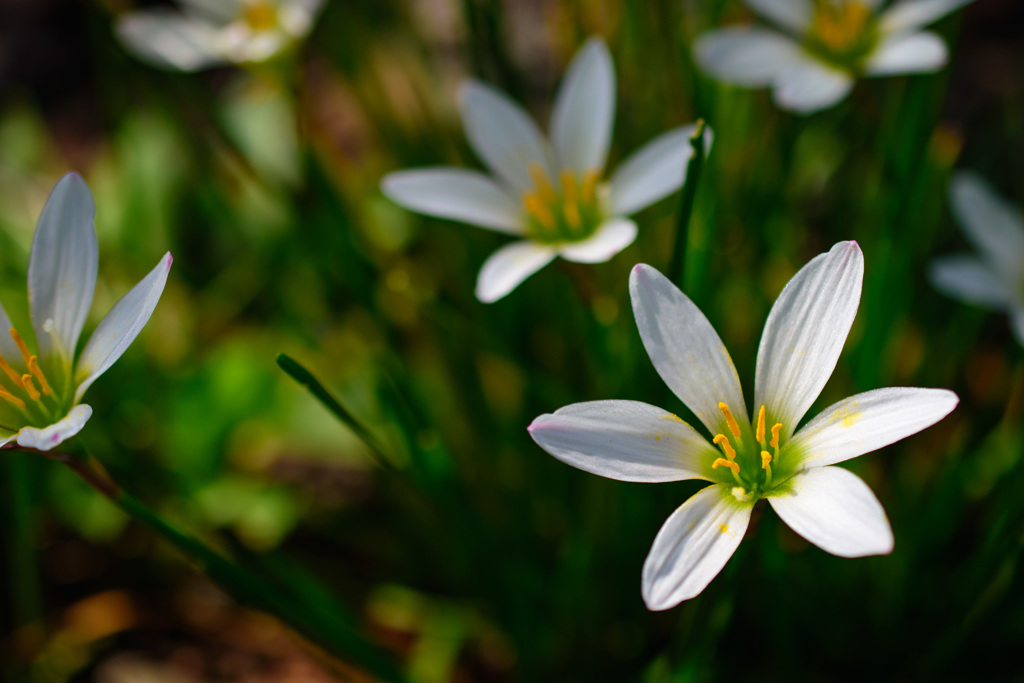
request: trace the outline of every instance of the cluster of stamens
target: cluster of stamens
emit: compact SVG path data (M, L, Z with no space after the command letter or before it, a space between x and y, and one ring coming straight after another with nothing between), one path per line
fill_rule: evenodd
M735 448L726 434L720 433L714 436L713 443L721 449L725 457L719 457L712 463L712 469L723 467L730 469L733 476L745 493L760 486L766 488L770 486L772 481L772 472L771 463L778 460L779 450L781 423L776 423L770 430L771 438L766 440L766 408L762 405L759 411L755 433L755 438L760 448L760 470L764 475L758 474L753 477L746 477L741 474L741 464L737 460L737 448L743 449L743 444L740 427L727 405L721 401L718 406L724 416L728 429L736 443ZM774 453L770 452L769 447Z
M272 3L261 0L256 0L258 1L246 3L243 11L244 21L252 30L258 32L272 30L278 26L278 18L277 11Z
M852 58L861 52L865 42L869 42L867 38L869 23L872 17L872 10L865 4L856 0L818 0L814 7L814 17L810 32L810 40L818 45L833 56L841 58Z
M54 396L54 392L38 364L38 356L31 354L25 342L16 329L10 328L9 333L22 354L24 362L29 372L25 374L18 373L3 356L0 356L0 371L7 375L16 390L24 393L30 401L49 412L43 404L43 396L50 397ZM23 399L0 384L0 398L16 407L23 413L27 413L29 405Z
M559 176L559 188L553 185L541 163L534 163L528 168L536 190L523 192L522 203L530 222L532 237L542 242L559 242L580 240L591 235L597 227L600 221L598 194L599 170L587 170L580 179L572 169L563 169Z

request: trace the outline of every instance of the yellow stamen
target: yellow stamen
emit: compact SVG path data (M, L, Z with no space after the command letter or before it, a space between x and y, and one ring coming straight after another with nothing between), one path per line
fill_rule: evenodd
M725 418L728 426L735 438L739 441L741 433L739 426L727 405L723 402L719 402L718 406Z
M266 31L276 28L278 24L277 14L273 6L267 2L254 2L246 6L244 12L244 20L253 31Z
M764 405L762 405L759 411L756 432L756 440L763 445L765 441L765 416L766 410Z
M527 192L523 197L523 204L527 212L541 224L546 229L553 230L556 226L554 217L550 210L541 200L536 194Z
M589 204L594 202L596 198L596 188L599 178L599 171L592 169L585 172L583 178L581 186L581 194L584 202Z
M713 443L722 447L729 460L735 460L736 454L727 437L722 434L717 434L713 439Z
M0 356L0 369L14 382L15 386L21 386L21 378L20 374L16 372L2 356Z
M770 463L772 460L772 456L766 451L761 451L762 468L766 470L767 476L767 480L770 481L771 477L771 470Z
M37 401L41 398L41 394L36 388L32 380L32 374L26 374L22 376L22 385L32 400Z
M571 170L566 169L561 172L560 178L563 192L564 208L565 217L570 226L574 228L578 228L582 225L581 217L577 201L577 189L575 175Z
M782 427L782 423L776 423L771 429L772 438L771 439L770 444L772 448L777 449L779 445L779 433Z
M843 50L853 45L861 36L867 25L872 13L870 8L861 2L855 1L850 1L837 4L827 0L819 0L815 8L814 31L823 44L835 50Z
M16 397L5 389L0 386L0 397L16 406L21 410L25 410L26 406L24 402L20 399Z
M38 381L44 395L52 395L52 391L49 385L37 363L38 359L36 355L30 357L28 364L28 368L31 373Z
M546 171L543 166L537 162L533 162L528 166L528 171L537 189L540 199L549 204L553 202L557 197L556 193L550 182Z
M18 332L14 328L10 328L9 332L12 338L15 342L23 356L24 362L28 365L31 355L25 342Z
M722 458L717 458L712 465L712 469L716 469L719 467L726 467L732 470L734 475L738 476L740 467L738 463Z

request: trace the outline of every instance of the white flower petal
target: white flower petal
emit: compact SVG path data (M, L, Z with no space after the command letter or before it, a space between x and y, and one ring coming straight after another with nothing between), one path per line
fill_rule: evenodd
M807 56L798 63L780 72L774 82L773 99L780 108L805 114L828 108L838 103L852 90L854 80L850 74Z
M747 412L737 372L723 343L707 319L694 303L663 275L650 266L639 264L633 269L630 279L630 290L635 318L644 345L658 373L670 388L713 434L730 433L718 403L724 401L740 424L746 422Z
M226 62L218 47L219 36L216 28L198 20L187 17L177 12L161 9L154 9L130 13L124 16L117 22L117 33L123 44L144 61L159 67L168 67L183 71L194 71Z
M510 234L523 234L523 220L521 207L500 187L488 177L478 172L455 168L428 168L396 172L386 175L381 182L381 189L391 200L411 210L428 215L460 221Z
M685 182L689 162L693 154L692 138L697 128L691 124L664 133L645 145L619 165L609 182L609 199L611 210L615 215L629 215L646 207L678 190ZM709 151L712 134L709 127L705 127L705 152Z
M766 19L774 23L781 28L789 30L796 34L801 35L806 31L813 18L813 11L809 0L743 0L749 7Z
M694 56L701 69L718 80L736 85L750 87L767 86L773 83L781 73L792 68L805 58L799 45L791 39L775 31L754 27L730 27L708 32L698 37L694 44Z
M621 218L615 218L603 223L592 236L582 241L560 245L558 250L561 256L568 260L581 263L601 263L609 260L632 243L635 239L638 231L637 226L632 220Z
M551 137L561 168L573 169L580 175L589 170L600 170L604 168L612 134L616 101L616 79L611 56L604 41L598 38L591 38L579 51L569 66L553 107L550 126Z
M500 299L509 293L528 277L548 264L558 254L554 247L539 244L528 241L521 241L503 247L489 257L483 266L479 274L476 287L476 296L482 303L491 303Z
M703 489L689 499L670 516L660 530L645 561L642 574L642 592L647 607L652 610L665 610L698 595L722 569L739 545L747 529L753 504L737 501L726 486L714 485Z
M90 406L85 404L78 404L73 407L65 417L50 426L40 429L29 427L24 427L17 433L16 438L18 445L24 448L31 448L43 451L50 451L64 441L78 434L92 415L92 410Z
M910 34L899 34L884 40L869 57L865 65L865 74L872 76L884 76L934 72L939 70L947 63L948 51L943 40L934 33L924 31Z
M545 171L552 182L557 183L558 175L552 163L549 146L533 121L523 109L499 91L483 83L469 79L460 87L460 103L465 132L470 143L479 156L491 170L502 177L518 192L530 191L534 186L529 171L531 164L539 164Z
M835 467L813 468L796 474L775 493L769 494L769 502L785 523L798 534L823 550L837 556L851 558L891 553L894 543L891 527L883 508L869 487L859 477L844 469Z
M857 312L861 293L864 266L863 255L857 242L839 242L828 252L815 257L789 281L774 304L765 325L758 351L755 382L755 411L765 404L769 424L781 422L783 439L792 434L798 422L820 393L833 371Z
M536 418L527 430L538 445L559 460L579 469L611 479L634 482L662 482L695 479L710 480L710 465L718 456L719 451L689 425L671 413L641 402L617 400L608 400L574 404Z
M938 258L929 267L929 279L936 288L951 297L969 303L999 309L1005 308L1013 299L1010 288L992 272L990 268L973 256L963 255Z
M880 25L879 30L884 34L892 34L914 30L924 26L972 2L974 0L901 0L890 7L880 18Z
M279 20L288 33L295 38L303 37L310 32L317 16L325 4L325 0L282 0L279 12Z
M61 357L70 363L91 305L96 283L98 264L98 248L94 226L95 206L88 186L79 174L72 172L63 176L52 191L39 219L31 248L28 271L28 281L31 315L41 358L51 355L55 349ZM48 322L52 320L52 328L47 332Z
M241 0L181 0L182 10L187 14L194 16L198 19L203 19L213 22L226 23L240 16L242 12Z
M987 183L974 173L958 172L951 182L951 200L953 209L967 237L981 253L983 259L992 264L1001 275L1004 281L1018 283L1024 280L1024 220L1016 209L996 194Z
M845 461L887 446L932 426L952 412L959 402L956 393L943 389L907 388L900 387L873 390L844 399L821 412L787 442L780 457L799 457L802 468L821 467Z
M168 252L152 271L117 302L100 323L83 350L75 369L75 379L77 386L75 401L79 401L90 385L119 358L139 334L150 318L162 294L173 259Z

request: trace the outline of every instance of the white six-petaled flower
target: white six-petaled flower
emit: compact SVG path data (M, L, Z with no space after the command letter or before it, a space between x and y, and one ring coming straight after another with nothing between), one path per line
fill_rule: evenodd
M462 168L432 168L393 172L382 179L382 191L397 204L421 213L460 221L522 238L494 253L481 268L475 293L482 302L497 301L557 256L580 263L604 263L634 241L638 226L625 217L667 196L684 183L695 126L683 126L659 136L626 160L608 180L602 179L612 136L616 98L615 70L607 47L601 39L591 38L573 58L556 97L549 127L550 143L520 106L492 87L472 80L462 84L459 100L465 131L471 146L495 177ZM710 131L705 131L705 149L710 142Z
M775 101L782 108L804 114L833 106L849 93L857 76L881 76L936 72L947 62L947 47L939 35L919 29L973 0L899 0L883 11L883 0L743 0L749 7L776 26L779 30L757 27L731 27L711 31L699 37L694 46L695 57L703 70L719 80L744 87L772 87Z
M945 257L935 260L930 269L930 278L934 286L957 300L1009 313L1014 334L1019 343L1024 344L1024 219L1015 208L1000 198L980 177L968 172L961 172L954 177L950 189L952 208L966 236L978 251L978 256L964 255Z
M98 269L98 247L93 222L95 208L90 191L81 176L70 172L56 184L41 214L32 243L28 271L28 291L31 318L38 352L33 354L24 338L11 324L5 310L0 306L0 437L0 446L16 446L48 451L79 432L92 415L91 407L80 402L87 388L121 356L149 320L164 288L173 257L167 252L155 268L112 307L78 355L75 351L93 299Z
M721 340L701 311L671 282L648 265L637 265L630 278L630 289L636 321L646 349L661 378L714 436L712 443L672 413L641 402L614 400L574 404L537 418L528 428L534 441L558 459L586 471L621 481L654 482L700 479L712 482L677 509L659 531L643 567L642 593L648 608L661 611L699 594L721 570L744 536L754 504L764 497L794 531L826 551L845 558L890 553L894 539L882 506L862 479L835 464L884 447L932 425L952 411L959 401L954 393L941 389L889 388L865 392L835 403L794 433L796 427L831 375L856 314L861 292L864 256L856 242L843 242L813 259L792 278L773 305L765 326L757 356L754 417L750 421L736 370Z
M140 58L157 66L184 71L193 71L225 64L240 64L260 62L270 59L309 33L325 0L182 0L182 11L160 8L135 11L122 16L117 24L117 33L124 44Z

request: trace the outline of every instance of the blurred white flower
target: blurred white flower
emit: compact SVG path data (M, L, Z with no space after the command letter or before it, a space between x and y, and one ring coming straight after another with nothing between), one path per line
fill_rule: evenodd
M863 480L835 464L884 447L932 425L952 411L959 401L953 392L938 389L886 388L855 395L829 407L794 434L794 429L823 388L834 369L859 305L864 259L856 242L843 242L810 261L784 288L768 316L758 351L755 382L755 416L749 421L738 375L720 338L698 308L672 283L648 265L637 265L631 276L630 287L636 321L647 352L662 378L714 436L712 443L675 415L642 402L615 400L574 404L538 418L527 428L536 443L563 462L592 473L621 481L654 482L700 479L715 482L689 499L668 518L655 540L643 568L642 593L648 608L661 611L699 594L725 565L743 538L755 503L764 497L793 530L827 552L847 558L889 553L893 546L892 530L880 504Z
M141 10L124 15L117 23L117 33L124 44L140 58L156 66L184 71L194 71L219 65L260 62L270 59L309 33L325 0L181 0L182 12L162 8Z
M978 252L978 256L962 255L939 258L932 263L929 275L934 286L955 299L1009 313L1015 337L1024 345L1024 219L1016 209L996 195L984 181L973 173L961 172L954 177L950 189L952 208L966 236Z
M725 28L708 32L698 38L694 47L696 60L704 71L722 81L745 87L772 87L775 102L782 108L807 114L833 106L849 93L857 76L881 76L936 72L947 62L947 47L938 35L919 29L973 0L899 0L883 11L883 0L743 0L746 4L781 30L750 26Z
M0 407L0 447L15 443L22 447L48 451L79 432L93 413L91 407L79 402L90 385L119 358L147 323L163 291L173 257L168 252L151 272L113 306L79 354L75 352L95 291L98 266L98 250L94 225L95 208L89 188L77 173L68 173L55 186L41 214L32 243L28 271L28 291L31 317L38 352L33 354L24 338L12 326L4 308L0 310Z
M467 139L494 177L462 168L429 168L390 173L381 182L382 191L397 204L421 213L460 221L523 238L499 250L486 261L477 279L476 296L483 302L497 301L557 256L580 263L604 263L635 240L638 226L626 217L672 193L684 183L689 159L694 155L691 140L696 128L691 124L660 135L626 160L608 180L602 179L612 135L616 98L616 79L610 54L603 40L591 38L573 58L557 94L550 121L550 143L520 106L492 87L472 80L462 85L459 99ZM710 143L710 131L705 131L705 149Z

